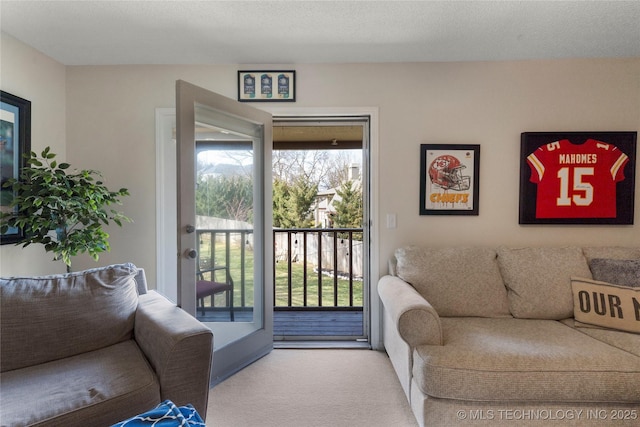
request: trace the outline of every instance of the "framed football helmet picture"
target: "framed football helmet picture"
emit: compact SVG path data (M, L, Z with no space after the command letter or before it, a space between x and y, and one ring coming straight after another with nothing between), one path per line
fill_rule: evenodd
M479 215L479 202L478 186L480 153L480 145L450 144L421 144L420 189L420 215Z

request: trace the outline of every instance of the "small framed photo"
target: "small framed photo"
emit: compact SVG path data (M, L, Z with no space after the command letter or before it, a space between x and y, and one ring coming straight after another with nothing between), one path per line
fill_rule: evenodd
M238 101L245 102L295 102L296 98L296 74L295 70L242 70L238 72Z
M18 179L23 168L27 166L24 154L29 153L31 149L30 141L31 125L31 102L6 92L0 90L0 172L1 176L0 183L0 210L4 213L12 211L10 206L14 196L13 189L4 187L5 182L10 179ZM7 232L0 235L0 244L7 244L21 242L24 238L24 230L17 228L10 228Z
M420 215L479 215L479 185L480 145L448 144L421 144L420 165Z
M526 132L521 134L519 224L605 224L628 225L633 224L634 212L636 149L637 132Z

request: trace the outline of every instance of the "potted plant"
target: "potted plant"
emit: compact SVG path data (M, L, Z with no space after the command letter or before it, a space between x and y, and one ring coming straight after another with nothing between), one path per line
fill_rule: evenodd
M33 151L26 155L27 167L23 168L18 179L9 179L2 187L13 189L14 197L10 205L12 211L0 213L0 232L6 233L10 226L24 229L25 239L15 244L21 244L25 247L34 243L43 244L46 251L54 253L54 260L61 260L67 265L67 271L71 272L71 257L81 253L88 253L96 262L101 252L110 251L109 234L104 231L102 227L113 222L119 226L125 221L132 221L122 213L107 207L113 204L121 204L120 198L130 194L126 188L111 192L100 180L101 173L94 170L70 171L70 165L66 163L58 163L55 159L56 155L47 146L39 156Z

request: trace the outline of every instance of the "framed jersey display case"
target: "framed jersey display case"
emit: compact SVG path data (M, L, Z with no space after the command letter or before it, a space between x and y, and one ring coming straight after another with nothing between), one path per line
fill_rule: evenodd
M479 215L479 185L480 145L448 144L421 144L420 189L420 215Z
M519 224L613 224L626 225L633 224L634 211L636 150L637 132L524 132L521 136Z

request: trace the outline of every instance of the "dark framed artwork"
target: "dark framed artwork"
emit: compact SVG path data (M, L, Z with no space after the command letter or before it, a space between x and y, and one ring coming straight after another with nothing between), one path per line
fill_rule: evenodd
M296 98L296 74L295 70L240 70L238 73L238 101L245 102L295 102Z
M519 224L633 224L634 210L637 132L526 132L521 134Z
M479 215L479 186L480 145L450 144L421 144L420 163L420 215Z
M4 183L11 178L17 179L20 175L22 168L26 167L26 160L23 155L30 152L31 112L31 102L6 92L0 90L0 173L1 177L0 188L0 211L5 212L11 212L10 204L13 199L13 191L9 188L4 188ZM0 235L0 244L6 244L20 242L24 237L23 229L11 228L5 233Z

